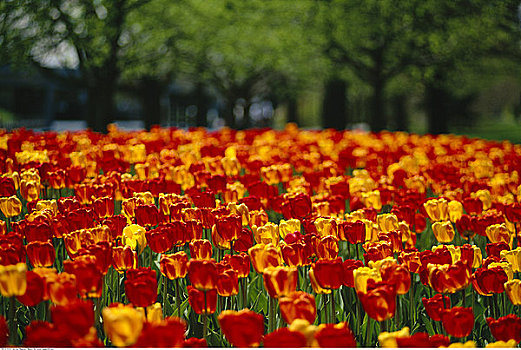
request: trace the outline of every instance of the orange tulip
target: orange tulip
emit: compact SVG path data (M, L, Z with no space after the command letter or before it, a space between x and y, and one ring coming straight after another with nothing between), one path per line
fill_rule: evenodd
M210 241L205 239L195 239L197 240L192 240L189 245L191 257L193 259L207 260L211 259L212 255L212 246Z
M269 267L264 269L263 274L264 280L264 284L265 288L270 296L274 298L278 298L296 290L297 285L298 281L298 272L297 268L293 267L280 267Z
M188 264L188 276L190 281L195 288L202 291L207 291L216 288L217 280L217 267L215 262L213 259L207 260L199 260L191 259Z
M286 296L279 298L279 307L283 318L286 323L290 324L296 319L306 319L310 324L314 323L316 316L316 304L314 296L310 294L301 291L297 291L291 293Z

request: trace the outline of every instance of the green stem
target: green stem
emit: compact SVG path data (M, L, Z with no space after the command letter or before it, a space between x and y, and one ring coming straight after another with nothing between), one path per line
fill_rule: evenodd
M207 295L206 291L203 291L204 297L204 304L203 323L203 338L206 338L207 330Z
M168 280L166 276L163 276L163 293L162 297L163 305L163 318L167 317L166 316L166 309L167 291L167 286Z
M372 319L369 317L368 317L366 333L366 347L373 347L372 342Z
M153 268L153 252L149 246L149 267L152 268Z
M395 330L397 331L401 329L400 327L400 323L401 301L401 296L399 295L398 294L396 302L395 321L396 328Z
M248 308L247 307L247 293L246 282L246 278L241 278L240 280L240 284L242 295L242 309Z
M412 281L412 273L411 276L411 284L409 292L409 305L410 323L410 327L411 331L413 329L414 321L414 307L413 309L414 301L414 285Z
M15 313L16 301L15 296L11 296L9 299L9 310L8 314L9 334L9 343L12 345L18 345L17 323L15 321Z
M178 317L181 318L180 299L180 292L179 283L179 279L175 279L175 284L176 302L176 306L178 313ZM205 295L205 304L206 302L206 293Z
M330 314L331 318L329 323L336 323L336 316L335 307L334 290L331 290L330 299L331 312Z
M269 299L269 306L268 325L268 333L272 333L274 331L275 319L276 308L275 307L275 298L274 298L270 296Z
M115 302L119 302L120 300L121 291L120 288L120 275L118 271L116 271L116 291Z
M361 303L358 297L356 297L356 302L355 300L356 308L356 318L357 330L357 334L361 334L361 307L360 303Z
M497 319L499 318L499 308L497 298L497 294L493 294L493 298L494 308L494 318Z
M502 292L504 293L501 293L502 297L502 303L503 309L502 307L503 314L501 315L505 316L507 315L507 311L506 296L506 292Z
M329 303L330 296L327 294L323 294L323 304L324 302L323 308L325 315L324 319L326 320L322 323L329 323L330 321L329 306L328 308L330 301Z

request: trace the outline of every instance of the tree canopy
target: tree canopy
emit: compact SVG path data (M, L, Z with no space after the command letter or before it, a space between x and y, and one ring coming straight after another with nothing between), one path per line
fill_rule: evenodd
M224 101L222 116L230 127L248 127L252 125L247 112L239 121L235 112L239 100L246 110L254 100L265 99L289 106L288 117L298 121L296 109L299 96L310 89L324 92L323 126L345 128L350 118L347 114L348 98L354 91L365 99L367 107L364 118L375 132L404 122L398 111L412 94L422 96L432 132L446 132L446 124L451 113L449 104L442 106L459 92L480 89L473 78L494 71L519 76L519 72L505 72L519 57L519 23L516 1L489 2L482 0L451 1L425 0L304 0L296 2L255 0L175 0L8 0L0 3L0 63L17 67L49 70L50 66L77 69L80 73L74 82L88 90L89 99L87 117L90 127L101 132L113 117L115 93L121 89L133 89L142 100L148 125L159 121L159 95L172 81L183 80L193 84L199 110L196 124L206 125L205 107L209 91ZM440 113L449 117L436 118Z

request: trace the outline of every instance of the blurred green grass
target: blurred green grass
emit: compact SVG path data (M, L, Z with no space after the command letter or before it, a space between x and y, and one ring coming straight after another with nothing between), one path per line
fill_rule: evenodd
M514 120L504 121L506 120L500 120L494 121L489 120L485 121L482 121L471 127L462 127L454 128L451 132L458 135L465 135L471 137L476 137L491 140L503 141L507 140L513 143L521 144L521 123L519 123Z

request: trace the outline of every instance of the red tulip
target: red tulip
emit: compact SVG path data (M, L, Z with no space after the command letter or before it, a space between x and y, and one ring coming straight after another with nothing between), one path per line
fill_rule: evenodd
M183 348L203 348L207 347L207 343L205 338L201 338L201 339L193 337L192 337L185 340L184 341L182 345Z
M238 278L244 278L249 276L250 270L250 257L245 253L241 253L236 255L225 255L222 262L229 263L232 268L237 272Z
M147 225L154 226L160 223L159 212L158 208L152 204L144 204L140 205L136 205L134 212L136 221L136 224L144 227Z
M78 256L85 255L91 255L95 256L96 260L96 266L100 272L104 275L108 272L109 267L111 266L113 261L112 258L112 247L110 242L104 241L97 242L99 243L89 245L87 248L83 248L78 251Z
M358 268L363 266L363 262L359 260L350 259L346 259L343 263L344 271L343 276L344 274L344 278L343 285L344 285L348 287L354 288L354 280L353 271L357 269Z
M307 341L303 333L296 331L289 330L288 328L279 328L273 332L268 334L264 336L263 344L265 348L295 348L306 347Z
M487 243L486 246L486 252L488 257L494 256L495 257L500 258L500 252L504 250L510 251L511 249L507 243L503 242L499 242L495 243Z
M356 341L353 334L351 330L346 322L342 322L338 324L321 324L318 330L315 334L315 339L317 340L320 347L325 347L356 348Z
M217 267L215 262L213 259L209 260L200 260L190 259L188 266L188 277L194 288L202 291L206 291L211 290L216 288L217 280Z
M368 316L380 322L394 316L396 307L396 292L393 285L385 282L374 282L371 278L367 285L367 293L358 292L358 296L362 304L364 309Z
M125 290L128 300L134 305L142 307L146 307L153 304L157 298L157 285L156 272L150 268L139 268L137 269L131 269L127 271L127 279L125 282Z
M181 319L173 317L169 317L164 320L153 322L145 322L141 331L139 337L133 347L144 348L152 347L156 348L183 347L186 328L186 324Z
M58 305L51 308L51 314L54 325L66 334L72 339L76 339L85 336L90 330L90 329L94 324L94 316L93 305L91 301L78 301L65 305Z
M27 306L35 306L43 301L44 293L45 283L44 279L34 272L32 271L26 271L27 288L25 294L21 295L22 296L17 296L18 301L23 304Z
M318 284L323 288L328 289L337 289L341 287L344 282L345 278L344 273L344 268L342 258L339 257L333 260L325 260L321 259L313 264L314 275Z
M227 269L217 275L216 285L217 289L217 293L221 296L228 297L226 296L238 295L238 276L236 271L232 269Z
M454 308L442 310L441 315L443 326L446 331L451 335L455 337L462 338L468 336L471 332L473 328L474 324L474 315L472 309L473 308L453 307Z
M435 321L441 321L441 313L444 309L448 309L451 305L449 296L442 296L442 294L437 294L431 298L422 298L422 301L428 316Z
M222 216L218 217L215 223L215 228L218 234L223 240L231 242L238 239L242 229L242 220L240 216L233 214Z
M156 228L145 232L146 240L152 251L159 253L163 253L168 251L172 248L174 244L173 237L173 232L171 228L166 224L161 224Z
M497 320L491 317L485 318L490 328L492 334L497 341L507 341L513 339L518 343L521 341L521 320L518 316L513 314L509 314L509 315L501 317Z
M76 277L76 286L78 292L82 298L96 297L100 297L102 292L102 287L103 281L101 272L96 267L96 258L90 254L77 257L74 261L68 260L63 261L65 272L72 274Z
M27 255L31 264L35 267L49 267L53 265L56 257L56 252L53 245L51 241L42 242L40 241L34 241L26 245Z
M193 286L187 286L188 295L189 299L189 303L195 313L200 314L212 314L216 311L217 297L217 293L216 289L206 290L208 291L202 291L192 287Z
M104 197L97 198L93 201L92 206L94 211L98 217L99 218L105 218L110 217L114 215L114 199L111 197L108 196Z
M498 266L493 268L481 268L476 270L472 276L472 284L475 290L480 294L489 296L495 293L499 294L500 293L504 292L504 283L508 281L508 277L503 268Z
M120 246L118 247L113 247L112 254L112 262L113 266L118 272L122 273L127 270L135 268L137 265L137 253L133 251L129 245L124 247Z
M225 310L217 317L222 331L225 336L232 345L236 347L250 347L257 346L260 344L264 331L264 317L261 315L247 309L244 309L240 311Z

